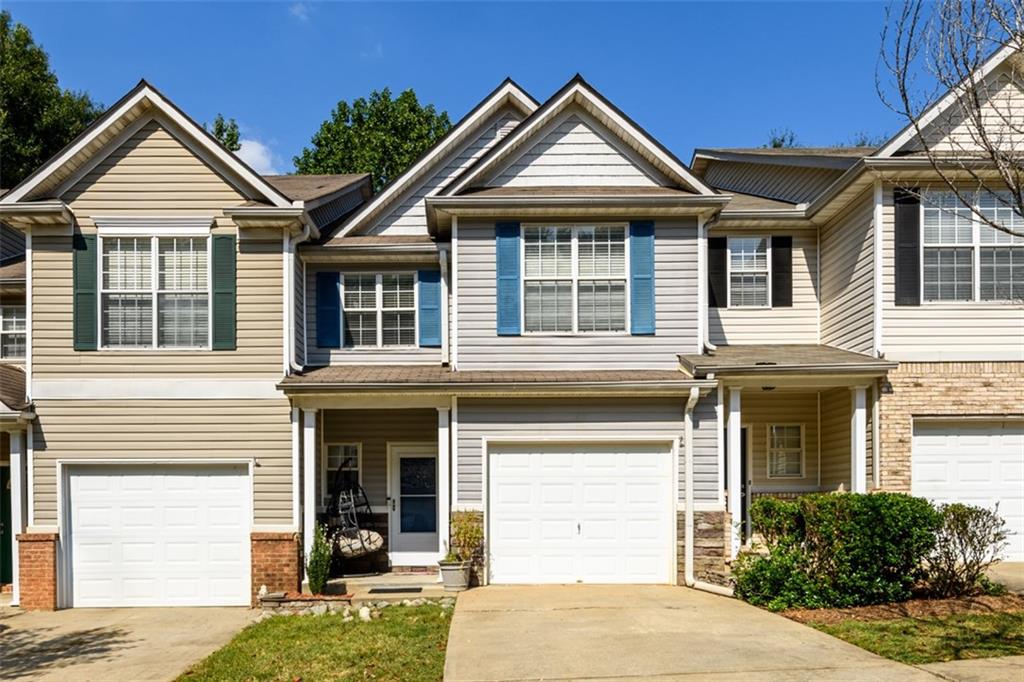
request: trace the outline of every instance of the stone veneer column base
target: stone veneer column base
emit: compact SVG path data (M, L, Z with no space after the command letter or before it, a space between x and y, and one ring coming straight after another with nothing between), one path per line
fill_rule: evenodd
M20 589L20 607L25 610L37 610L52 611L57 609L57 551L58 533L24 533L17 535L19 557Z
M726 586L730 585L730 549L731 545L729 513L725 511L694 511L694 577L700 581ZM677 518L677 529L678 585L685 585L685 512L679 510Z
M300 588L301 574L301 557L298 533L253 532L251 536L251 566L252 606L259 606L258 593L263 585L270 592L298 592Z

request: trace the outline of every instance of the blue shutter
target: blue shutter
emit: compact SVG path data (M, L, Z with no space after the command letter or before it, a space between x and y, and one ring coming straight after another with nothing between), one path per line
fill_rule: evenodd
M655 335L654 227L654 223L650 221L630 222L630 278L631 333L635 335Z
M442 339L441 298L441 283L439 270L418 271L418 278L419 290L418 294L419 342L420 347L440 347Z
M336 272L316 272L316 310L317 346L321 348L338 348L342 347L340 274Z
M497 335L515 336L520 334L521 307L520 282L520 246L521 232L519 223L496 223L496 245Z

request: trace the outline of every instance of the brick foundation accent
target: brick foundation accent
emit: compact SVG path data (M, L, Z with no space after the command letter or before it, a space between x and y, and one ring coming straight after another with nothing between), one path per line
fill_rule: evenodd
M729 558L731 545L729 513L724 511L694 511L694 575L697 580L728 586L730 578ZM685 585L685 512L679 511L677 519L677 530L678 584Z
M273 533L257 532L251 534L251 550L252 606L259 606L258 592L264 584L269 592L296 592L300 589L301 573L301 547L297 533Z
M962 417L1020 415L1024 412L1024 362L950 362L921 363L907 362L887 374L894 392L880 395L879 456L881 489L893 491L909 492L911 488L911 451L914 416L939 416Z
M57 551L58 533L25 533L17 535L19 555L20 590L20 605L22 609L52 611L57 609Z

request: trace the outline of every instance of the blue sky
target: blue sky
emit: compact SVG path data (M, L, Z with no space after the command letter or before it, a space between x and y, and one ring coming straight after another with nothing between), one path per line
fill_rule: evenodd
M849 140L853 133L892 134L900 128L899 120L878 101L874 80L884 8L881 3L452 3L318 3L308 2L216 3L34 3L4 2L16 21L25 23L48 52L62 86L85 91L109 106L144 76L198 121L210 121L219 112L239 120L248 157L260 170L284 172L339 99L350 100L386 86L396 91L412 87L423 102L433 103L457 121L508 74L542 102L577 71L686 162L697 146L755 146L765 143L772 128L791 127L804 145L828 145Z

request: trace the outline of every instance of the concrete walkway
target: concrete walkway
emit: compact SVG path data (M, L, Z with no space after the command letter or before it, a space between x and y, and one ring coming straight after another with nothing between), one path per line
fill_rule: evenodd
M918 667L938 676L942 679L957 682L1021 682L1024 678L1024 656L1012 656L1007 657L954 661L920 665Z
M890 661L817 631L733 599L679 587L655 586L577 586L486 587L460 594L450 630L445 673L447 682L571 679L743 680L930 680L938 679L925 671Z
M189 667L225 644L259 613L246 608L150 608L72 609L54 612L26 612L5 605L0 607L0 680L85 681L171 680Z

